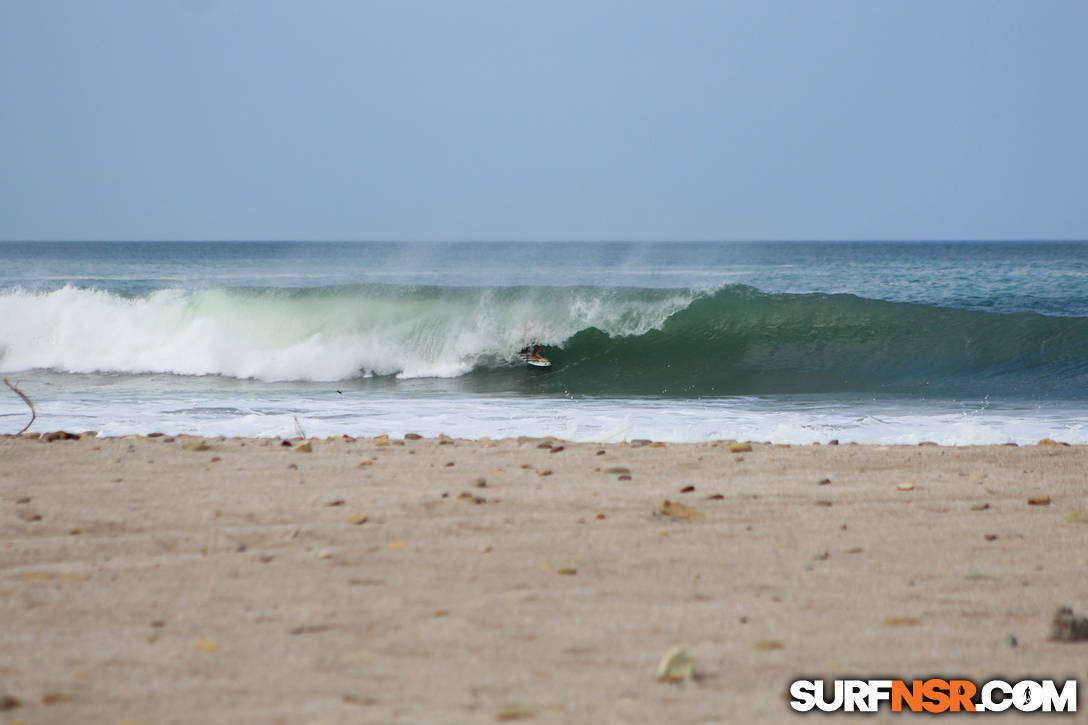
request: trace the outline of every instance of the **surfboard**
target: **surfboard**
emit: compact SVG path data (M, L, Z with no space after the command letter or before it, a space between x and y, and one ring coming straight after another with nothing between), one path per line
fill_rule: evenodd
M537 367L550 367L552 363L548 359L538 355L534 355L530 353L519 353L519 357L528 364Z

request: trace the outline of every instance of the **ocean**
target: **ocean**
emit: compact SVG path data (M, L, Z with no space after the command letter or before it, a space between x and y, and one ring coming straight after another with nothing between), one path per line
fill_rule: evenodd
M567 243L9 242L0 244L0 372L33 400L39 415L32 430L96 431L109 436L152 433L243 436L448 434L457 437L545 435L592 441L745 439L786 443L1033 443L1044 437L1088 444L1088 243L1041 242ZM22 399L0 388L0 433L16 433L30 418ZM515 354L530 342L542 345L552 368L529 368Z

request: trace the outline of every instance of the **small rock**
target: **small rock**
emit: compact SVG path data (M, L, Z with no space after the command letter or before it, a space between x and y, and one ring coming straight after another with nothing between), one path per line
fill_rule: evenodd
M354 525L361 525L367 523L369 519L367 515L357 515L350 517L347 521L348 523Z
M41 698L41 703L44 705L49 705L61 703L70 702L74 700L74 696L68 693L60 692L45 692Z
M487 482L485 478L481 477L477 478L473 481L473 485L478 488L483 488L487 487Z
M1028 505L1039 506L1045 506L1051 504L1051 499L1049 495L1042 495L1038 496L1029 497L1027 500Z
M1076 642L1088 640L1088 617L1077 616L1070 607L1060 607L1054 615L1051 624L1049 639L1053 641Z
M217 652L221 649L219 643L214 639L206 637L203 637L196 640L193 645L195 650L206 652Z
M631 472L629 468L622 466L614 466L602 470L607 474L630 474Z
M210 450L211 447L202 439L198 440L191 440L186 442L182 445L183 450L192 451L205 451Z
M818 480L817 485L829 485L832 481L828 478L823 478L823 479Z
M725 498L723 494L714 494L707 496L707 500L722 500Z
M565 448L564 446L554 446L556 447L551 447L549 453L553 453L552 454L560 452L566 449Z
M405 440L419 440L423 437L421 435L414 433L407 433L403 436Z
M288 440L284 440L280 443L281 447L292 447L293 444Z
M675 518L689 519L705 517L705 514L695 509L679 503L672 502L666 499L661 501L656 508L656 512L660 514Z
M667 651L660 661L657 669L656 676L659 681L674 682L688 681L694 678L695 672L694 658L682 648L674 647Z
M687 493L694 492L696 487L692 485L688 485L680 489L680 493Z
M575 568L566 568L561 568L557 570L558 575L571 576L576 575L579 571Z

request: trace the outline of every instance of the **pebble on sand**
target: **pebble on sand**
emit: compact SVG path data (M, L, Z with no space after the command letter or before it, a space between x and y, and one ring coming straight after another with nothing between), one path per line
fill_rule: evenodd
M706 517L703 513L686 505L669 501L666 499L660 502L656 508L656 512L670 517L688 519Z
M693 679L695 672L694 658L685 650L679 647L673 647L665 653L659 663L656 674L657 680L669 682L679 682Z
M195 650L206 652L217 652L221 649L219 643L214 639L207 637L201 637L195 641L193 646Z
M1049 495L1040 495L1038 496L1029 497L1027 500L1028 505L1039 506L1045 506L1051 504L1051 499Z
M1071 608L1066 606L1058 609L1052 618L1049 639L1053 641L1074 642L1088 641L1088 617L1078 616Z

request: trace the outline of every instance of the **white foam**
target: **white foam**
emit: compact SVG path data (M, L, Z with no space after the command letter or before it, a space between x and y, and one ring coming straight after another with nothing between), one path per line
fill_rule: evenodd
M449 289L441 293L419 293L408 288L338 288L319 294L269 290L262 292L219 290L191 291L166 290L133 299L105 292L67 287L44 294L17 290L0 293L0 372L45 369L72 372L174 373L184 375L218 375L272 381L335 381L370 373L405 377L456 377L484 361L508 359L529 341L557 345L581 329L594 326L615 335L642 334L691 302L694 293L665 294L653 301L614 298L623 293L608 289L563 292L538 287L498 299L493 289Z

